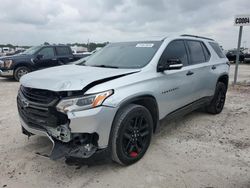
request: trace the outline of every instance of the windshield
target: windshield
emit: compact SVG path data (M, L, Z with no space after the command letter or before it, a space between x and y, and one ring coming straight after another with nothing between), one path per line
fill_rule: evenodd
M37 50L38 50L42 47L40 46L35 46L33 47L32 47L24 51L22 54L26 54L31 55L37 52Z
M88 58L84 65L89 66L105 67L112 68L139 68L143 67L149 63L158 49L162 43L162 41L149 41L145 42L128 42L116 43L110 44L105 47Z

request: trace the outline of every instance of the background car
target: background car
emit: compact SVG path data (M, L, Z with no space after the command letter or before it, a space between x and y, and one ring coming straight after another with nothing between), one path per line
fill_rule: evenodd
M246 53L244 56L244 63L250 63L250 53Z
M86 55L80 55L82 54L75 55L73 54L71 49L69 46L63 45L42 45L40 46L35 46L27 50L20 54L9 56L1 57L0 60L0 76L5 77L12 77L16 80L18 81L23 75L33 71L50 67L62 65L75 61L83 57L86 57Z
M237 50L230 50L226 53L226 57L227 57L229 61L231 61L235 63L236 61ZM244 61L244 54L241 50L240 52L239 61L242 62Z

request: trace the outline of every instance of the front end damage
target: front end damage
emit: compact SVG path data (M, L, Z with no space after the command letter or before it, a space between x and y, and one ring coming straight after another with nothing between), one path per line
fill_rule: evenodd
M53 148L49 157L51 158L49 159L55 160L59 159L63 157L67 157L84 158L90 158L96 151L98 147L97 144L97 137L99 137L95 134L91 134L85 133L83 134L74 134L72 135L72 139L68 142L64 142L57 140L52 137L51 138L53 141Z
M37 135L48 137L53 144L51 153L47 155L50 159L55 160L62 158L71 159L85 163L94 162L100 160L107 159L109 155L108 148L107 150L109 133L112 122L106 117L114 118L110 113L115 114L114 108L102 107L86 110L83 112L76 112L69 114L65 114L57 111L56 106L60 100L60 97L57 93L43 90L25 88L21 86L17 99L17 104L23 133L28 136Z

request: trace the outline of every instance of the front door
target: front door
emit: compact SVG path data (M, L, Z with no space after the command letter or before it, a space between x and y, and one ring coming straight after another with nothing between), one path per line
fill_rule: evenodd
M179 70L167 70L163 72L159 73L158 81L159 85L158 84L159 92L159 106L160 118L164 117L168 114L192 102L193 100L194 89L194 85L195 79L192 70L189 65L187 49L183 40L175 40L170 42L164 51L160 59L159 64L163 61L167 61L169 59L178 59L182 61L183 67Z
M57 59L55 55L55 52L53 47L48 47L50 46L42 48L37 54L37 57L35 61L36 65L37 68L39 69L46 68L54 66L58 65L57 64Z

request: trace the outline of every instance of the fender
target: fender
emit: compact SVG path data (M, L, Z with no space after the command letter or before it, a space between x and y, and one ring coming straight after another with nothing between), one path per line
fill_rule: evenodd
M223 82L226 86L226 88L228 88L229 80L229 75L224 73L225 74L220 75L218 78L216 83L220 82L219 81Z

